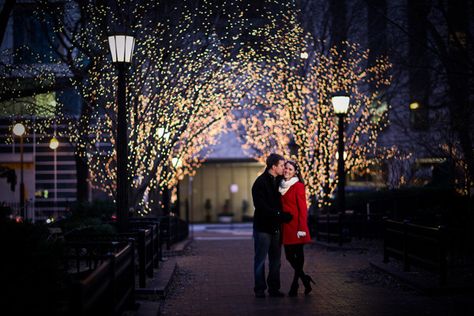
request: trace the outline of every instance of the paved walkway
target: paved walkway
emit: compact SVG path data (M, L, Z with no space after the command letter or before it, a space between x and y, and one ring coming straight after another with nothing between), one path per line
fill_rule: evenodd
M253 247L250 229L236 229L230 231L216 229L193 231L194 240L186 254L178 259L178 273L170 293L162 307L162 315L269 315L273 316L284 315L405 315L474 315L474 303L470 302L472 294L466 295L432 297L424 296L415 291L390 281L384 276L369 267L369 255L360 251L328 251L322 247L314 245L306 247L306 260L305 269L315 280L316 284L311 295L305 297L302 292L302 285L298 297L256 299L253 294L253 273L252 269ZM288 291L292 275L290 267L282 255L282 291Z

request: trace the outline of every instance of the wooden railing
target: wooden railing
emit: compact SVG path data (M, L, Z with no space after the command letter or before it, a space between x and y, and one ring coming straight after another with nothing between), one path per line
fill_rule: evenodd
M142 229L146 228L151 230L151 236L152 234L151 242L151 246L147 247L147 258L151 258L150 259L154 268L159 268L160 262L163 259L162 244L160 229L160 222L155 220L147 220L144 218L130 218L130 226L134 229Z
M154 246L153 239L154 239L153 228L148 228L144 229L133 229L129 232L116 234L91 234L83 235L79 232L72 234L65 235L66 240L73 242L73 241L81 243L87 241L92 243L109 242L118 242L127 240L131 240L134 245L136 270L138 274L138 283L140 288L145 288L146 286L147 277L152 278L154 274L153 267L154 269L154 263L153 258L156 257L153 253Z
M60 300L60 310L65 313L73 315L121 315L123 311L135 308L135 294L137 285L141 288L146 288L147 281L154 276L154 268L158 268L162 257L162 246L165 241L169 245L188 237L188 226L186 222L174 217L130 219L129 232L113 234L94 233L95 229L87 228L74 230L63 233L61 228L50 226L48 240L52 241L59 240L64 247L62 257L64 261L64 269L67 273L63 283L64 287ZM163 233L160 227L166 227Z
M369 214L371 215L363 214L349 214L346 221L351 237L360 239L364 238L371 239L378 238L383 239L384 216L381 214Z
M74 280L71 285L70 314L75 315L119 315L128 307L132 307L135 302L134 292L135 292L135 270L134 266L135 256L134 245L131 241L127 243L113 242L102 242L94 243L90 242L82 243L76 242L70 243L66 243L66 247L70 249L66 258ZM106 254L101 253L108 250L114 251Z
M345 242L350 241L350 236L347 229L348 229L347 222L346 224L342 215L338 214L327 214L329 213L322 214L320 213L316 218L316 225L315 229L316 235L316 239L321 241L332 242L336 242L341 245Z
M412 265L433 270L438 273L440 285L445 285L447 281L447 275L448 269L446 245L446 235L444 227L430 227L412 224L407 221L401 222L386 219L384 222L384 262L388 262L390 258L395 258L401 260L405 271L409 271Z
M160 240L162 244L166 244L166 248L169 250L172 244L183 240L187 238L189 234L189 228L188 223L174 216L163 216L161 217L153 217L133 218L130 222L143 223L155 223L159 224L160 236Z

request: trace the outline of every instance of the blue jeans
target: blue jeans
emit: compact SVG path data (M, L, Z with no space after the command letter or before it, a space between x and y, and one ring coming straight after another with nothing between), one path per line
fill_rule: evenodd
M280 278L281 256L281 233L271 234L254 231L253 233L254 237L254 246L255 250L254 263L254 267L255 285L254 289L255 293L263 293L267 288L267 284L270 292L280 290ZM265 281L265 261L268 254L269 261L269 272L268 277Z

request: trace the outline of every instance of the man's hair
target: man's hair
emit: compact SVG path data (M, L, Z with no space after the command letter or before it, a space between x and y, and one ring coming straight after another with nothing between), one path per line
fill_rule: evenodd
M266 168L267 170L271 169L272 166L277 165L278 165L279 161L283 160L284 161L285 161L284 157L278 154L273 153L269 155L266 160Z

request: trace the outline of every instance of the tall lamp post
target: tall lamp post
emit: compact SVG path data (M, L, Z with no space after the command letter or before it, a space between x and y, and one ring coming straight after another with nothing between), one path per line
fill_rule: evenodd
M112 60L116 67L118 72L117 111L116 131L117 175L117 192L116 196L117 206L117 215L119 230L123 231L127 230L128 222L128 175L127 168L128 152L127 121L126 98L126 80L125 75L126 67L131 63L135 42L134 37L125 35L114 35L108 37L109 46Z
M347 113L350 99L348 95L334 95L331 100L335 113L338 118L338 167L337 171L338 175L337 196L336 205L340 217L341 219L345 211L345 181L344 158L344 119ZM342 230L341 232L340 239L340 243L342 243Z
M50 140L49 146L54 152L54 202L54 213L52 213L57 215L57 189L58 191L57 184L57 152L56 150L59 146L59 142L57 138L56 137L56 124L54 127L54 134L52 138Z
M25 197L24 174L24 161L23 152L24 154L23 138L26 130L24 125L21 123L16 123L13 127L13 131L14 135L20 137L20 214L23 218L27 219L27 215L25 211Z

